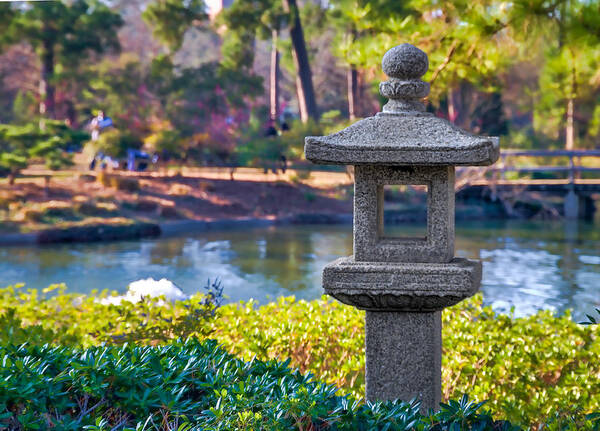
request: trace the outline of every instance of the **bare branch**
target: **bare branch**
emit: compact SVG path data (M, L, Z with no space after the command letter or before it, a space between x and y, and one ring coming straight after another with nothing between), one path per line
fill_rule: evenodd
M444 60L435 70L432 75L432 77L430 81L430 85L432 85L439 75L447 66L451 60L454 53L458 45L458 41L455 39L452 43Z

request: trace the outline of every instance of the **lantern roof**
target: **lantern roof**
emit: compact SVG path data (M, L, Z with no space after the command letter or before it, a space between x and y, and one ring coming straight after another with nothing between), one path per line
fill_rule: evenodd
M361 120L338 132L327 136L310 136L306 138L305 151L306 158L314 163L333 164L428 165L490 165L499 158L499 138L475 135L456 127L448 121L425 111L425 107L421 100L429 94L429 84L419 79L428 70L428 58L424 52L409 44L402 44L391 49L384 55L382 63L383 70L390 79L380 84L380 93L389 100L381 112L372 117Z

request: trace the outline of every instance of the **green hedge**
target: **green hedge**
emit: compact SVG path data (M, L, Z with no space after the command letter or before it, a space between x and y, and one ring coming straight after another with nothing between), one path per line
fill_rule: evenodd
M444 406L439 413L429 416L419 414L417 403L390 403L365 404L348 397L336 396L337 388L316 382L310 376L288 369L288 363L255 360L244 362L225 352L212 340L201 343L193 338L185 342L174 342L162 347L136 346L132 345L91 347L84 349L58 347L10 346L0 347L0 429L111 430L115 429L156 430L441 430L449 429L518 430L506 422L495 421L488 415L477 411L480 406L464 399Z
M177 337L214 338L231 353L248 361L254 356L262 360L291 358L291 365L303 372L311 372L324 382L335 385L355 397L363 396L364 380L364 314L356 309L326 299L307 302L284 298L261 307L252 302L226 305L216 309L202 296L160 307L155 300L117 306L103 306L92 296L83 297L71 294L59 294L47 298L35 291L24 292L17 288L0 289L0 344L27 342L31 345L41 345L48 342L61 345L90 346L102 343L119 344L130 342L153 345L164 344ZM486 406L495 416L535 428L557 415L558 419L573 416L580 419L586 414L600 411L600 329L599 325L583 326L572 321L569 314L557 317L546 311L524 318L497 315L481 304L481 296L477 297L444 311L443 395L445 400L459 398L465 393L477 401L489 400Z
M486 400L492 412L515 423L536 425L558 410L569 411L581 409L586 412L600 411L600 326L584 326L572 321L569 313L559 317L546 310L522 319L496 314L488 307L483 307L481 295L443 311L443 399L459 398L465 392L478 401ZM302 370L312 372L326 382L335 384L358 397L364 395L364 313L336 302L324 300L307 302L284 298L260 307L253 303L221 307L213 336L226 346L229 351L246 358L256 355L261 358L291 358L293 364Z

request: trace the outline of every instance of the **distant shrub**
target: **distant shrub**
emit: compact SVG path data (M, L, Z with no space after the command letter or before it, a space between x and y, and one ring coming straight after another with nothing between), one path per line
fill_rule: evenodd
M136 211L141 212L153 212L159 210L159 203L150 199L141 199L134 201L126 201L122 203L123 207Z
M104 187L111 187L111 176L105 172L103 171L102 171L97 174L96 179L98 183L99 183Z
M315 201L316 200L316 196L315 193L311 192L305 192L303 195L306 201L310 203Z
M142 139L138 136L127 131L116 129L111 129L102 133L101 133L97 141L90 141L86 144L87 152L91 152L96 153L101 152L113 158L123 158L127 156L127 150L132 149L139 149L142 147L143 143Z
M240 138L241 144L235 148L235 158L240 165L247 166L262 167L266 169L279 169L283 166L280 165L282 156L289 160L297 160L303 158L304 140L306 136L315 135L320 135L324 132L322 126L311 120L306 123L295 121L288 125L288 130L280 131L279 134L272 136L265 136L265 125L255 119L251 122Z
M71 203L60 201L47 201L49 202L29 204L23 207L16 216L16 219L24 221L37 223L52 222L58 220L73 220L77 219L77 215Z
M87 183L96 181L96 177L93 175L89 174L79 173L77 176L78 180L82 181L80 182L85 182Z
M118 190L130 192L135 192L140 190L140 185L138 180L134 178L131 178L119 176L110 176L110 185Z
M135 178L131 178L107 173L102 171L97 174L96 180L103 186L115 188L118 190L130 192L136 192L140 190L140 185L139 180Z
M181 216L175 205L161 205L159 209L159 216L165 218L169 219L177 218L181 217Z
M15 179L21 170L34 163L43 162L48 169L56 170L73 165L72 151L78 150L83 142L90 138L87 133L74 130L61 121L46 119L42 129L37 121L20 124L0 124L0 176L8 176L9 184L14 184Z
M190 186L183 184L176 183L171 185L169 189L168 194L174 196L187 196L191 194L192 194L192 189Z
M110 203L96 202L92 200L87 200L82 202L78 202L74 204L74 210L79 213L86 216L105 217L112 217L118 215L118 207L114 203Z
M297 169L293 175L291 175L290 180L292 183L299 184L310 179L311 175L312 174L310 170L306 169Z
M202 180L203 181L199 181L195 187L204 192L214 192L216 189L215 185L213 182Z

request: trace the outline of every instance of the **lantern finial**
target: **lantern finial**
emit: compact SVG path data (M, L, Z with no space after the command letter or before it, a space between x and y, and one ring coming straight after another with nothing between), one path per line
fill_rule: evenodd
M430 85L420 79L427 71L429 65L427 56L424 52L412 45L405 43L388 50L382 59L382 67L384 72L389 77L388 81L381 82L379 87L381 95L389 99L383 110L384 114L407 115L425 112L425 107L421 100L429 94Z

